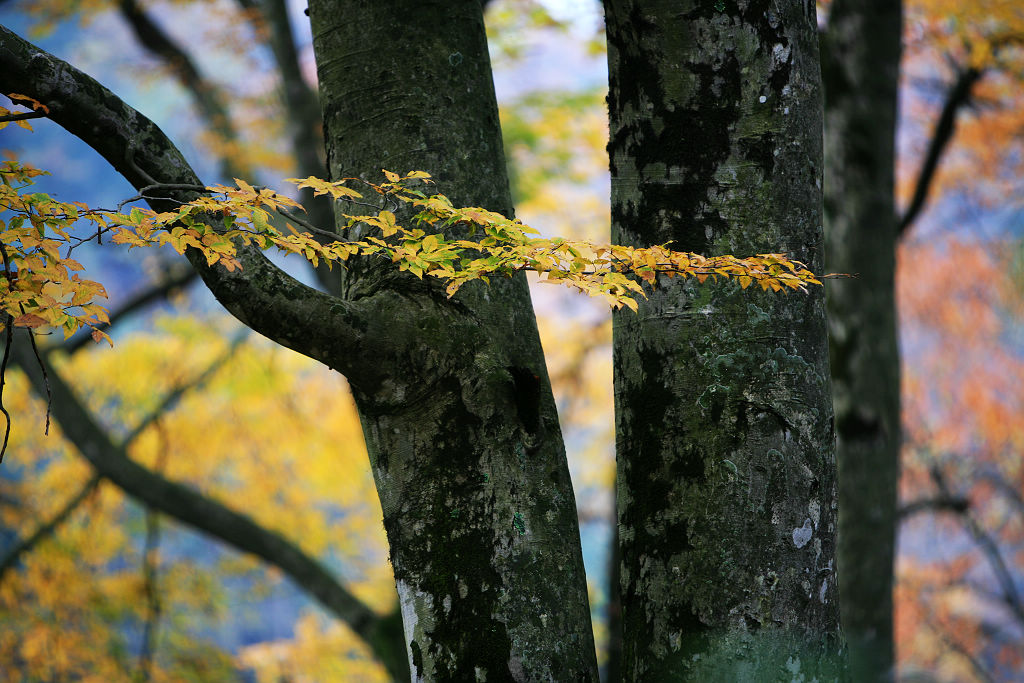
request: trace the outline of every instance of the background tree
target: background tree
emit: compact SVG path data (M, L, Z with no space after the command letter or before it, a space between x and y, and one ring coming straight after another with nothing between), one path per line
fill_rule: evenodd
M616 314L614 337L619 540L622 566L623 677L628 680L766 680L785 670L836 674L838 670L839 627L835 571L835 470L822 292L792 299L750 294L737 286L706 287L679 280L656 290L635 315ZM705 4L682 13L675 3L607 2L613 242L644 245L672 242L677 248L715 254L758 250L790 252L821 269L821 89L814 13L800 3Z

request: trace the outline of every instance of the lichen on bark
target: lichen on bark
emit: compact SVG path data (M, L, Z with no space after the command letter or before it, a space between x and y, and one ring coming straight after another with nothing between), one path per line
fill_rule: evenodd
M413 680L597 680L597 671L574 499L556 412L525 278L494 278L489 285L468 285L449 301L440 287L378 262L353 260L342 278L342 297L377 312L369 318L368 338L385 337L399 348L381 383L352 383L380 498L405 624ZM480 2L476 0L330 3L322 0L310 5L331 177L378 178L382 167L398 172L427 170L455 203L512 214ZM365 49L365 45L387 45L387 50Z
M750 662L797 660L833 671L839 664L835 568L835 463L822 290L788 296L741 289L736 283L663 280L637 313L616 313L614 339L619 521L622 574L625 677L631 680L725 680L749 670ZM711 255L785 251L821 272L821 96L813 3L750 1L712 3L610 2L606 2L609 44L613 241L640 246L663 243ZM730 658L717 656L741 641L747 656Z

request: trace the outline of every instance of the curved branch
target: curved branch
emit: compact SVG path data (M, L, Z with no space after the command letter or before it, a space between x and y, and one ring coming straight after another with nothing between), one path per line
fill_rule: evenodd
M82 503L87 500L103 478L98 474L94 474L82 487L51 519L38 527L35 532L18 543L0 560L0 582L2 582L6 572L13 568L23 554L29 551L41 541L53 534Z
M1017 590L1014 577L1009 568L996 540L988 533L982 527L969 511L960 515L960 519L963 525L985 557L1001 589L1003 601L1019 623L1024 625L1024 602ZM943 472L939 467L933 466L930 470L930 474L941 496L948 498L952 496Z
M121 0L119 7L121 15L132 29L140 45L161 60L169 67L179 84L191 94L202 116L213 131L231 146L238 142L238 135L232 122L219 88L203 77L198 68L187 52L172 39L145 11L135 0ZM221 172L230 177L247 177L251 175L250 170L227 155L221 155Z
M109 315L109 323L98 325L98 329L108 331L120 320L151 304L164 299L192 283L198 276L195 270L182 262L178 262L168 268L161 281L156 283L127 300L115 311ZM84 346L95 343L89 332L84 331L73 336L58 348L69 354L73 354Z
M970 67L961 72L948 93L930 142L925 158L919 173L912 198L898 225L898 233L901 238L917 218L925 204L940 161L955 131L956 118L961 108L969 103L973 87L984 73L981 69Z
M241 322L275 342L340 370L355 387L363 383L371 391L385 379L387 363L380 363L382 354L395 353L384 328L370 340L362 301L345 301L308 287L277 268L255 247L237 244L237 255L243 270L230 272L219 266L209 267L201 253L190 248L185 254L219 302ZM49 106L50 118L88 144L137 189L159 182L169 184L202 184L176 147L155 124L90 77L0 26L0 92L21 92ZM156 211L173 210L174 202L151 198L148 203ZM357 351L373 347L373 363ZM187 201L196 194L182 191L174 199Z
M257 524L250 518L185 486L168 480L131 460L123 446L114 444L58 373L53 371L49 377L53 396L53 412L65 436L93 466L98 476L102 476L142 503L228 544L240 551L252 554L277 567L363 639L382 662L394 664L392 649L383 634L388 626L386 622L338 582L325 567L284 537ZM39 395L44 391L43 380L27 341L22 338L13 343L12 357L26 374L34 391Z

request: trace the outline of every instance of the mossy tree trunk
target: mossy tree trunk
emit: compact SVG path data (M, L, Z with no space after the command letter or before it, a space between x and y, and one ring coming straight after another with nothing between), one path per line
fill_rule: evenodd
M352 382L382 506L414 680L595 680L596 664L575 505L561 434L527 286L523 276L467 286L450 301L436 282L421 281L385 262L352 262L341 283L341 298L369 309L367 339L387 339L396 352L379 358L372 348L352 349L370 364L384 364L380 382ZM310 2L329 170L333 178L355 176L379 182L382 167L398 172L427 170L454 203L512 213L480 1L394 1Z
M614 329L616 429L625 680L774 680L781 675L841 675L835 566L836 476L823 289L791 294L745 291L732 281L698 283L664 278L637 314L618 312ZM671 241L676 248L705 254L785 252L822 271L822 106L815 11L813 0L688 2L609 0L604 3L608 27L612 240L641 247Z
M837 0L832 3L822 55L826 97L825 156L826 267L831 271L858 274L856 278L831 281L828 288L831 362L838 442L840 512L838 558L843 626L851 649L851 667L857 681L893 680L893 596L892 592L900 438L900 372L897 340L894 279L898 221L894 204L894 147L901 32L901 3L897 0Z

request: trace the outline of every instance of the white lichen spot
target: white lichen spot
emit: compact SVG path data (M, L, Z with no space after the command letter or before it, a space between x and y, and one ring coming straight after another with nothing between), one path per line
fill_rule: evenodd
M767 97L763 95L759 97L759 101L760 103L764 103L767 101Z
M547 613L544 613L540 614L540 619L542 623L542 627L546 628L547 626L548 618L548 614Z
M405 641L407 644L417 639L416 631L419 621L419 611L423 610L429 613L433 608L433 597L427 593L416 590L403 580L396 580L396 586L399 597ZM423 680L415 675L417 671L413 663L411 652L408 652L410 670L414 676L414 680Z
M808 517L801 527L795 528L792 531L792 537L794 544L797 548L803 548L811 539L813 535L813 529L811 521Z
M681 648L681 632L677 631L669 634L669 643L671 648L673 652L678 652Z
M820 503L816 500L811 500L808 505L808 512L815 528L818 528L820 521Z
M826 596L828 585L828 580L826 577L823 582L819 591L819 600L822 604L826 604Z
M478 683L482 683L487 681L487 670L481 667L477 666L474 669L475 679Z
M446 617L450 613L452 604L452 600L451 595L446 595L443 601L443 606Z
M785 63L789 60L791 52L790 45L775 44L773 47L772 54L774 64L779 65Z
M801 663L799 659L791 655L787 660L785 667L790 676L790 683L804 683L806 680L805 676L801 672Z
M790 109L787 105L787 107L784 107L783 113L785 114L783 115L788 115L790 111Z

